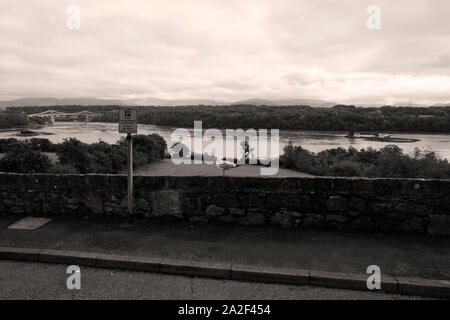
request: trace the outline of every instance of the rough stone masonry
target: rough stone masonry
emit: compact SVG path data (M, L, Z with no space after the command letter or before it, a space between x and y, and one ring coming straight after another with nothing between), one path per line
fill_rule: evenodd
M286 228L314 228L351 229L416 233L427 233L441 236L450 235L450 180L396 179L336 178L222 177L189 176L185 177L134 176L135 213L143 217L178 220L183 219L193 222L220 223L263 226L271 225ZM59 214L126 215L127 177L122 175L89 174L85 175L25 174L14 174L0 173L0 214L54 215Z

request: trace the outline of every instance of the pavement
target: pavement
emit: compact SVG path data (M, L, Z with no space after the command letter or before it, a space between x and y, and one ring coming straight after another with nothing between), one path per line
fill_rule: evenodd
M0 216L0 247L48 249L139 257L149 257L179 261L189 261L189 263L226 264L228 272L237 266L251 266L252 270L245 269L237 270L237 276L233 279L267 281L267 270L274 270L268 282L291 282L290 272L282 270L295 270L297 283L299 270L307 270L306 281L301 284L345 288L352 287L358 278L358 287L365 283L367 266L378 265L386 279L392 279L393 293L398 287L411 288L417 279L421 281L422 291L409 290L409 293L427 294L436 283L445 287L443 297L447 297L450 284L450 238L435 238L428 236L397 234L371 234L352 232L297 230L221 225L194 224L185 222L155 221L145 221L132 225L110 218L56 217L49 223L35 230L12 230L6 228L24 216ZM166 263L164 272L175 267L179 268L181 263ZM283 281L274 281L280 273L284 273ZM74 254L71 260L60 260L73 263L78 256ZM256 270L264 270L266 279ZM400 284L399 279L406 280ZM45 259L41 262L51 262ZM273 274L279 274L273 279Z
M253 282L200 278L172 275L84 267L80 267L80 290L75 289L69 290L66 285L68 276L66 265L7 261L0 261L0 300L23 299L62 299L66 300L73 299L121 299L206 300L278 300L307 300L336 299L391 300L404 299L413 300L422 298L411 296L403 296L388 294L324 288L308 286L282 285Z

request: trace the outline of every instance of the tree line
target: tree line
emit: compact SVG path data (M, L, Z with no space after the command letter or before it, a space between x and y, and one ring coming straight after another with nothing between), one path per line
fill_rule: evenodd
M399 107L387 106L376 108L359 107L344 105L339 105L329 108L315 108L308 106L264 106L242 105L232 105L228 106L189 106L167 107L144 106L132 107L138 110L138 123L163 126L182 127L192 127L195 120L202 120L204 128L252 128L257 129L261 128L293 130L340 131L385 132L450 132L450 106L444 107ZM26 107L14 108L17 112L33 113L40 112L50 109L75 112L85 110L102 113L102 117L96 117L93 121L102 122L118 122L118 109L127 107L121 106L54 106L52 107Z

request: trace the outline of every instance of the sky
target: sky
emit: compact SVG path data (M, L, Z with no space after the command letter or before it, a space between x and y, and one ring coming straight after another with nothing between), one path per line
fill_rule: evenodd
M94 97L118 99L211 99L223 101L234 101L252 98L275 99L315 98L341 103L373 103L392 104L411 101L415 103L450 103L450 0L442 0L226 0L0 0L0 100L36 97L72 98L81 97ZM366 9L375 4L380 10L380 29L369 29L366 22L372 16ZM67 11L74 5L80 9L80 28L73 28L74 11Z

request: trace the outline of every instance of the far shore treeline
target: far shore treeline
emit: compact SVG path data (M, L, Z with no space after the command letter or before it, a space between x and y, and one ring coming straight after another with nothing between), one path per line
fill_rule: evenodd
M339 105L329 108L322 108L306 106L270 106L232 105L230 106L179 106L175 107L137 106L139 123L176 127L192 127L195 120L202 120L204 128L240 128L269 129L274 128L286 130L348 131L379 132L450 132L450 106L444 107L397 107L387 106L375 108ZM22 121L27 121L24 114L38 113L51 109L58 111L66 111L75 112L85 110L104 114L92 120L99 122L116 122L118 117L117 110L126 106L38 106L34 107L16 107L8 108L9 112L0 112L0 128L8 128L18 121L18 114L22 113Z

